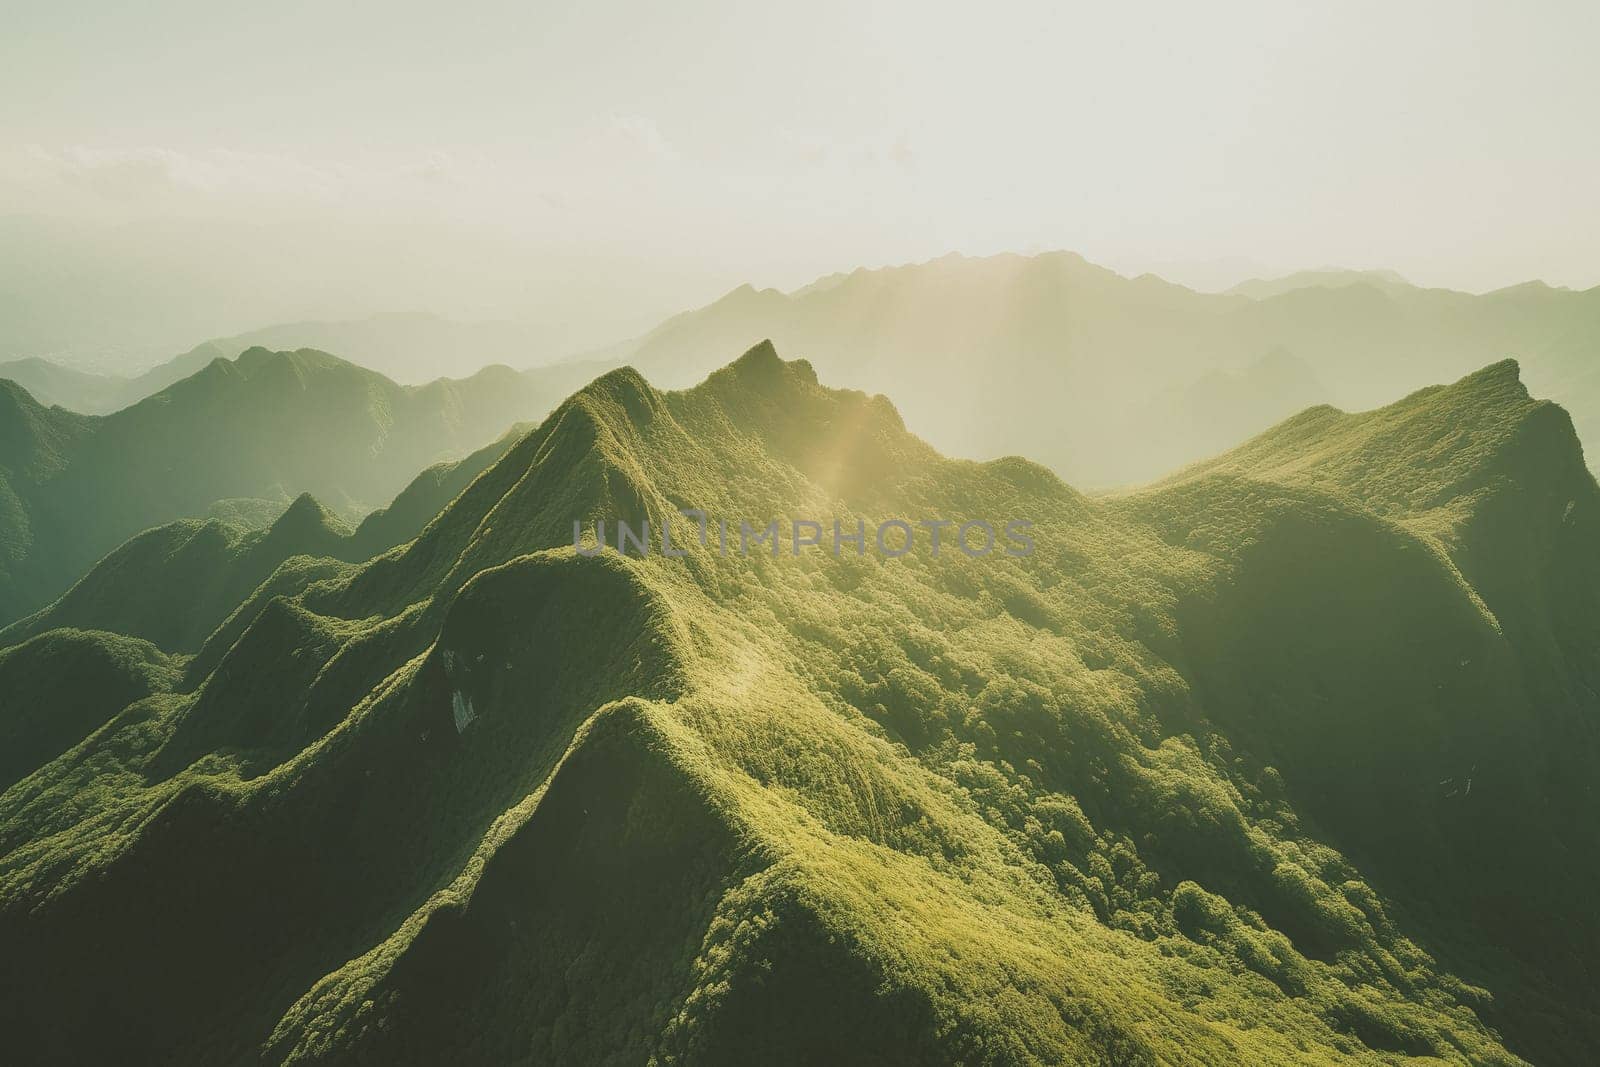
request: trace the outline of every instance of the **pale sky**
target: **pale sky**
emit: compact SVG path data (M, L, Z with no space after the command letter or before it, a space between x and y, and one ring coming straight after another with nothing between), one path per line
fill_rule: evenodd
M1600 283L1600 5L1584 2L1017 4L842 2L641 4L492 2L0 2L0 215L188 230L251 226L270 260L306 254L329 276L316 311L423 307L457 315L531 317L577 307L627 320L704 302L741 281L790 289L828 272L963 253L1067 248L1122 270L1155 269L1188 281L1260 267L1388 267L1422 283L1481 290L1534 278L1581 288ZM287 279L283 305L309 300Z

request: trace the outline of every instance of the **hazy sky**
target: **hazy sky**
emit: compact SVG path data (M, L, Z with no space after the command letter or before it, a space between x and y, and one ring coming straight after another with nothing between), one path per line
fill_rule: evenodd
M467 314L533 316L578 308L628 319L707 300L740 281L790 288L832 270L929 258L943 253L1068 248L1121 269L1159 268L1200 282L1213 260L1233 271L1335 265L1394 268L1420 282L1483 289L1536 277L1581 288L1600 283L1600 17L1593 2L1030 4L812 2L779 6L682 0L671 4L406 2L5 3L0 46L0 214L221 232L246 223L277 264L291 243L329 275L367 273L324 299Z

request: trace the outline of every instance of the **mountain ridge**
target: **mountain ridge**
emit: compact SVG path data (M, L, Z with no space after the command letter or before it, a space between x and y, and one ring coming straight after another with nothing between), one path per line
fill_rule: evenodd
M742 349L768 336L789 353L815 357L824 376L846 385L895 395L911 426L946 452L980 458L1015 452L1044 462L1073 483L1097 488L1142 482L1219 451L1316 402L1363 408L1508 356L1521 359L1538 388L1570 408L1584 440L1600 440L1600 379L1581 372L1600 345L1600 287L1583 293L1527 284L1482 295L1417 287L1388 271L1308 271L1226 293L1201 293L1147 274L1130 279L1067 251L1035 255L947 256L925 262L831 275L788 293L743 284L702 308L679 314L640 338L592 354L637 365L654 382L683 388L714 370L708 353Z

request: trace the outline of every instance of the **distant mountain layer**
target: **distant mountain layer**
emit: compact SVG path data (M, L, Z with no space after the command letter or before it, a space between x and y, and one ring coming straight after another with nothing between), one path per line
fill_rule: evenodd
M1034 256L949 257L917 265L830 275L789 294L741 287L710 306L672 318L641 338L591 352L585 361L543 365L529 374L561 378L560 397L610 367L632 364L663 386L688 386L713 370L725 354L771 336L786 350L811 356L830 381L895 396L911 427L948 452L978 458L1020 453L1042 461L1078 485L1105 487L1141 482L1219 451L1301 409L1319 402L1360 409L1505 357L1519 358L1531 384L1572 411L1582 440L1600 446L1600 291L1577 293L1533 283L1482 295L1416 288L1395 272L1324 269L1244 282L1224 294L1198 293L1149 275L1129 279L1064 252ZM40 402L94 415L119 410L194 372L218 355L229 358L250 347L327 350L402 382L427 382L451 368L474 369L499 360L521 366L548 360L529 328L512 323L464 323L424 314L389 314L363 319L282 324L208 343L133 380L82 374L36 359L0 364L0 374L24 385Z
M88 414L107 414L127 407L194 373L218 358L231 360L253 347L286 352L307 348L337 353L341 358L404 384L424 384L443 377L461 377L497 363L520 366L540 361L540 346L533 332L514 323L457 321L423 313L397 313L344 321L312 321L278 324L231 337L214 339L134 377L74 370L36 356L0 363L0 378L10 379L25 387L40 403ZM606 368L586 367L587 376L570 384L573 389Z
M1261 1063L1330 1062L1587 1063L1600 1039L1600 927L1591 896L1599 871L1600 495L1563 411L1529 396L1509 362L1361 416L1315 407L1216 460L1137 493L1088 498L1026 460L950 461L908 432L886 399L822 387L812 366L761 345L687 392L660 392L631 369L598 378L492 460L415 537L365 563L286 561L182 664L132 638L53 628L0 653L0 677L41 680L18 697L0 685L0 738L21 738L0 803L0 1042L12 1062L313 1063ZM909 555L794 547L790 519L877 525L891 519L1032 520L1032 555L971 554L919 527ZM683 557L575 553L571 529L620 520L672 527ZM782 523L775 551L719 552L716 520ZM705 545L680 507L707 512ZM306 503L301 532L333 525Z
M178 518L259 513L261 500L274 515L299 493L310 493L342 515L358 515L388 501L428 464L461 456L502 434L518 419L538 416L565 393L568 370L547 378L498 366L469 377L409 388L316 350L274 353L258 347L230 360L212 359L195 373L126 409L97 419L43 406L13 383L0 381L0 625L37 610L60 594L90 565L133 534Z
M1129 279L1065 252L1033 256L949 257L922 264L832 276L791 294L742 287L709 306L668 321L638 341L601 352L667 386L685 386L711 371L722 353L770 336L784 350L809 357L828 380L894 396L910 427L944 450L981 459L1015 452L1042 461L1078 485L1104 486L1143 481L1213 453L1312 403L1360 409L1503 358L1519 358L1533 384L1571 409L1585 441L1599 444L1600 289L1579 293L1532 284L1483 295L1417 288L1388 272L1313 272L1244 284L1229 294L1197 293L1149 275Z
M360 319L315 321L277 324L211 343L239 351L258 346L276 350L308 347L339 353L343 358L406 384L422 384L441 377L467 374L494 363L521 366L548 361L555 353L541 350L541 341L536 331L512 322L464 322L425 313L389 313Z
M1385 292L1400 293L1415 287L1402 276L1393 271L1377 270L1356 271L1331 269L1299 271L1281 277L1249 279L1230 288L1227 292L1247 296L1256 300L1267 299L1300 289L1320 287L1337 288L1358 284L1367 285Z
M188 352L134 377L123 377L78 371L35 357L0 364L0 379L8 379L22 386L42 405L61 407L86 414L108 414L129 406L199 371L218 358L232 359L244 349L228 350L228 346L208 341Z

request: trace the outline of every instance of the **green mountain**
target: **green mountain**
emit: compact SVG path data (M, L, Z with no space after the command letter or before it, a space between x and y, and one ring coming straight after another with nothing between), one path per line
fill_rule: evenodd
M215 519L181 520L140 533L107 555L53 604L0 630L0 649L60 627L109 631L146 640L171 653L194 653L258 587L264 595L285 585L340 573L345 563L363 561L414 538L439 511L528 431L524 424L467 457L427 468L387 506L368 514L354 530L305 493L264 528L254 529Z
M441 378L444 370L474 371L496 364L525 364L538 345L531 332L512 323L465 323L423 313L393 313L356 320L316 321L277 324L233 336L213 339L137 375L95 373L64 366L36 356L0 363L0 377L18 382L45 406L58 406L88 414L108 414L129 406L199 371L216 359L232 360L254 347L283 352L305 349L339 353L342 359L405 384L422 384Z
M422 467L478 449L520 418L546 411L575 368L544 377L492 366L467 379L405 387L325 353L305 350L290 353L251 349L235 360L211 360L200 371L124 410L97 419L43 406L9 382L0 403L0 623L12 621L54 600L93 563L131 535L178 518L218 514L236 519L278 514L299 493L310 493L342 515L354 517L395 496Z
M116 548L51 606L0 630L0 646L15 644L59 627L109 631L139 638L171 653L194 652L231 612L286 561L301 556L317 559L305 565L322 574L333 560L353 556L351 530L308 495L302 495L268 529L250 530L216 520L182 520L145 531Z
M147 642L112 633L57 629L13 648L0 650L0 783L2 791L81 742L123 708L157 692L171 690L181 674L173 662Z
M1314 408L1214 462L1132 495L1091 499L1026 460L950 461L910 434L884 397L830 389L765 343L687 392L660 392L629 368L596 379L485 467L415 538L362 564L278 574L247 597L174 679L157 652L54 629L0 654L0 668L54 640L102 645L113 679L12 762L24 777L0 796L0 1030L8 1060L156 1062L1235 1063L1352 1062L1585 1063L1599 1039L1596 797L1600 495L1562 410L1530 399L1509 362L1364 416ZM1032 554L970 554L920 527L907 555L793 545L797 520L855 522L1031 520ZM684 556L575 552L572 530L622 521L671 527ZM717 520L780 523L777 551L718 552ZM0 688L0 730L27 737L55 696ZM710 516L706 545L680 507Z
M461 459L432 465L423 471L389 504L366 515L352 534L347 555L352 558L366 559L412 539L449 503L485 470L496 462L533 428L531 424L519 422L497 440Z
M47 483L67 468L68 458L92 432L95 420L57 408L43 408L17 384L0 379L0 619L10 618L13 611L39 596L27 564L40 549L41 530L36 527L32 504Z
M946 257L932 262L832 276L792 293L741 287L705 308L679 315L638 340L597 354L637 366L653 383L686 386L713 370L714 356L771 336L782 350L811 358L825 380L894 396L910 427L942 450L979 459L1017 452L1045 463L1075 484L1096 487L1142 482L1214 453L1316 402L1363 409L1507 357L1520 358L1534 387L1572 410L1584 441L1600 445L1600 378L1593 371L1600 348L1600 289L1574 293L1534 283L1484 295L1420 288L1389 272L1320 271L1245 283L1227 294L1198 293L1149 275L1129 279L1065 251L1034 256Z
M213 342L206 342L187 352L135 376L123 376L88 372L65 367L38 357L32 357L0 363L0 379L8 379L22 386L41 404L48 407L56 406L87 414L108 414L129 406L199 371L216 359L236 357L244 348L227 351L226 346Z
M235 336L208 341L135 376L86 372L34 356L0 363L0 377L21 384L39 403L88 414L109 414L132 405L200 371L216 359L232 360L255 347L284 352L305 349L339 353L342 359L405 384L424 384L440 379L443 370L464 368L470 373L497 366L526 363L528 355L538 347L529 331L510 323L464 323L421 313L396 313L349 321L312 321L274 325ZM561 387L546 400L551 403L617 363L579 361L537 366L525 373L539 388Z

